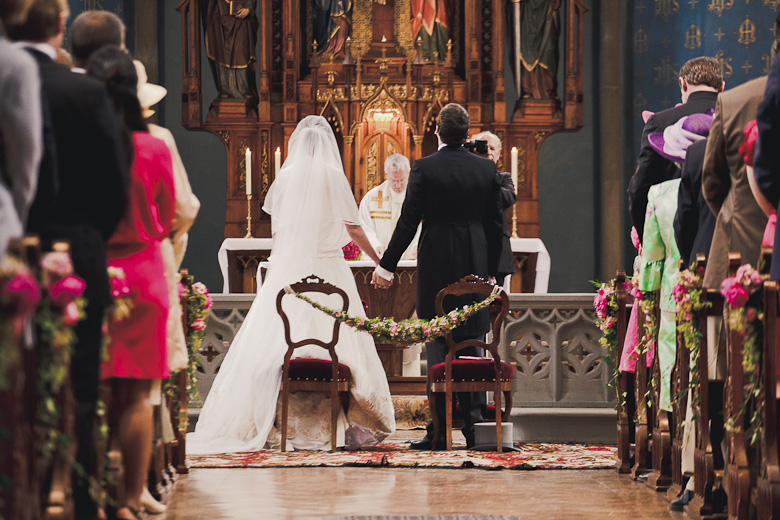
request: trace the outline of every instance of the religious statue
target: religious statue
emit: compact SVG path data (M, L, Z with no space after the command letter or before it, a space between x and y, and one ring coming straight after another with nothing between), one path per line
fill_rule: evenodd
M206 51L220 98L244 101L257 99L257 92L255 77L256 49L258 28L258 22L255 12L256 0L200 0L206 5L202 11Z
M353 4L352 0L314 0L314 39L317 45L317 51L325 55L337 55L344 52L345 44L351 32Z
M510 0L508 4L509 10L508 20L513 43L511 50L518 95L519 99L557 99L557 80L558 42L560 27L559 10L562 0Z
M412 33L414 40L421 38L423 57L427 60L434 60L436 51L439 60L444 60L447 55L447 44L451 37L450 31L453 9L451 0L412 0L411 4L412 10Z

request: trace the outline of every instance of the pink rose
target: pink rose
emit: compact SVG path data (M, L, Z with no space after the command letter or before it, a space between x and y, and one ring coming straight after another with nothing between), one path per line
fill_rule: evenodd
M50 252L45 255L41 261L41 265L47 275L47 279L58 280L67 276L73 273L73 266L69 254L64 252Z
M186 295L188 291L186 286L183 283L179 282L178 285L178 291L179 299L180 299Z
M2 287L0 287L0 296L7 300L12 314L18 313L19 315L26 316L31 314L40 300L40 291L35 279L29 271L20 271Z
M616 324L611 316L609 318L608 316L605 322L605 328L607 329L611 329Z
M729 277L722 282L720 290L726 301L733 307L742 307L747 303L749 296L746 290L735 278Z
M52 303L59 308L64 308L76 299L81 296L85 288L85 282L77 276L71 275L56 282L49 290Z
M684 295L688 293L687 292L686 289L680 284L678 284L674 286L673 291L673 295L674 299L678 302L682 300Z
M194 321L193 321L190 326L192 329L200 331L200 330L204 330L206 328L206 324L204 320L202 319L198 319Z
M206 302L204 306L204 309L210 309L213 305L213 301L211 296L209 295L211 294L206 294Z
M204 295L208 294L208 290L205 285L201 282L197 282L191 285L194 293Z

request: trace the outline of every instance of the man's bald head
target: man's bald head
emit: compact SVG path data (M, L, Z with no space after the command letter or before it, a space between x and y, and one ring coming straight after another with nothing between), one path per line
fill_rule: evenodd
M125 48L125 26L121 19L113 13L106 11L93 10L81 13L74 21L70 30L70 39L72 52L75 65L83 68L93 53L105 45L114 45L121 48Z

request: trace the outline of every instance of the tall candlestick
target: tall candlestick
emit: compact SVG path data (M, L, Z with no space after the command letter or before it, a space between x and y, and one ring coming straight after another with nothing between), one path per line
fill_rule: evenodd
M517 194L518 188L518 151L517 147L512 147L511 152L511 177Z
M246 174L246 180L245 184L246 188L246 194L251 196L252 192L251 164L252 156L251 151L248 147L245 152Z
M275 174L279 175L278 174L281 168L281 154L280 147L277 147L277 148L274 155L275 155Z

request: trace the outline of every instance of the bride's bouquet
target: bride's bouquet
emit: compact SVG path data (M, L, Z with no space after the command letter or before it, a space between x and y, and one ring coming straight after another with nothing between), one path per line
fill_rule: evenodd
M352 240L349 244L345 245L342 249L344 254L344 258L347 260L358 260L362 257L362 252L359 246Z

